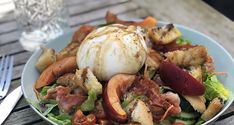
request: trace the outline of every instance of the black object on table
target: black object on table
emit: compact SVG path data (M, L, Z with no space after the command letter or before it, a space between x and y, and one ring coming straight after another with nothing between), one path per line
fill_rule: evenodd
M226 16L233 21L234 21L234 0L204 0L206 3L213 7L220 12Z

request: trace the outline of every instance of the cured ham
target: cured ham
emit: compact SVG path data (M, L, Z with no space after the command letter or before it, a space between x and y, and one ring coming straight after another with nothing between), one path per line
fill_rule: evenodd
M176 95L168 94L161 94L160 91L159 86L153 81L146 78L140 77L138 77L133 85L133 88L129 91L133 91L135 92L139 95L144 95L148 97L149 99L149 101L147 102L150 107L151 112L152 110L153 119L154 121L158 121L163 120L169 116L177 114L181 112L181 110L179 106L180 101L177 99L174 100L174 97L170 97Z
M71 112L73 107L75 106L75 107L82 104L86 99L86 97L79 94L70 94L71 90L69 87L58 86L58 87L50 89L49 91L48 89L47 95L43 98L48 99L56 99L57 102L58 100L58 105L60 109L62 109L63 112L69 112L67 113Z

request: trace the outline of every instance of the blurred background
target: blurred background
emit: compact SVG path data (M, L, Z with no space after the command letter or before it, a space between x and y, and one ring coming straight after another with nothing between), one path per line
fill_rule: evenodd
M204 0L205 2L220 12L229 18L233 21L234 19L234 0Z

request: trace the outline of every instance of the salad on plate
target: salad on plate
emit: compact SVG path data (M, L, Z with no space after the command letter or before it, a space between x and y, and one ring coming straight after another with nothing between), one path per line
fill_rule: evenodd
M161 27L157 26L157 20L152 17L147 17L141 21L125 21L120 19L113 13L107 11L106 18L106 24L102 24L97 26L83 25L74 33L71 41L65 48L58 52L51 48L42 47L43 51L35 66L40 74L34 86L34 90L39 101L31 104L50 120L59 125L96 125L94 124L106 125L118 124L127 125L199 125L213 118L223 107L225 103L230 97L230 91L217 79L217 75L226 75L226 72L215 72L214 61L208 52L206 47L202 45L193 45L190 40L185 38L178 28L172 24L168 24Z

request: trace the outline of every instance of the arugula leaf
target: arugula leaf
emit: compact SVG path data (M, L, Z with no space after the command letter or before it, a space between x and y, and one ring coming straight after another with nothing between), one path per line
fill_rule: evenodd
M57 101L53 99L42 99L42 101L41 99L39 103L42 104L57 104Z
M145 97L142 95L138 95L140 96L133 96L124 100L123 101L121 104L121 105L123 108L127 107L130 103L136 100L141 99L139 100L144 100Z
M46 95L48 90L50 87L51 86L46 86L44 87L43 87L40 93L41 96L45 96Z
M124 100L121 104L122 107L124 108L128 106L129 104L129 100Z
M46 104L47 109L41 114L45 116L52 111L58 104Z
M28 102L40 112L43 114L41 115L45 115L44 116L51 112L58 104L57 104L56 100L42 100L39 102L29 99L26 99Z
M196 125L200 125L205 122L205 121L200 118L195 124Z
M40 94L41 96L45 96L46 95L48 90L52 88L55 88L56 84L51 85L53 86L44 86L41 91Z
M95 102L97 99L97 92L93 89L92 89L88 91L88 97L85 101L85 102L82 103L81 107L81 111L90 111L94 109L95 107Z
M182 38L180 38L176 40L176 44L181 45L191 44L190 43L190 41L186 39Z
M59 125L71 125L72 124L71 121L71 117L68 115L63 113L58 115L57 116L51 113L50 112L47 116L49 117L47 118L54 122L58 124Z
M128 106L130 102L131 102L138 96L133 92L129 92L125 94L123 100L123 102L121 104L122 107L124 108Z

